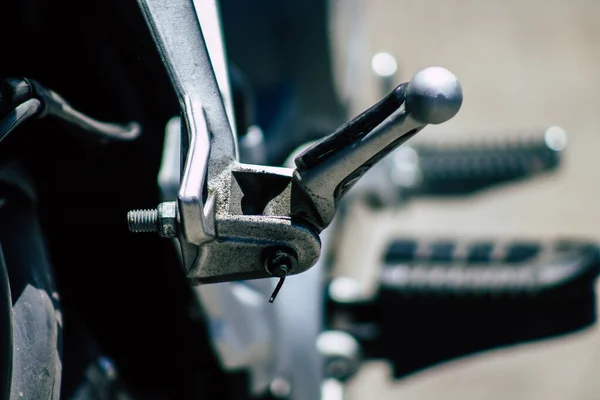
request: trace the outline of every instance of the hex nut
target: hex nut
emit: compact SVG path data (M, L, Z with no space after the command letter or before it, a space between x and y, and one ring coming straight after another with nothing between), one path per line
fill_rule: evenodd
M157 207L158 217L157 226L158 224L158 234L163 237L170 238L176 237L178 229L177 212L177 207L176 202L163 202Z

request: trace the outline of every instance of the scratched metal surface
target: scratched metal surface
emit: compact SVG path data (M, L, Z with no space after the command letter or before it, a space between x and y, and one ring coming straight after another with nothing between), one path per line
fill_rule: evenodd
M414 232L442 234L534 236L570 236L600 239L600 157L596 156L600 148L600 2L593 0L372 0L339 0L333 4L333 34L339 83L354 82L355 99L352 108L355 113L375 102L378 87L369 69L370 57L377 51L390 51L397 57L400 70L399 82L407 80L419 69L433 64L447 67L461 79L465 98L462 110L451 122L427 129L419 135L424 141L440 135L481 134L560 125L570 134L564 167L559 173L530 181L496 188L468 199L447 201L430 200L413 202L400 209L374 214L358 207L342 239L344 251L337 259L338 271L368 282L380 250L389 236ZM349 385L349 399L514 399L600 399L600 330L594 328L573 336L486 353L437 367L396 383L389 382L384 364L367 364ZM349 53L361 55L349 71L344 65ZM353 30L360 40L349 48L347 39ZM354 10L363 24L349 23Z

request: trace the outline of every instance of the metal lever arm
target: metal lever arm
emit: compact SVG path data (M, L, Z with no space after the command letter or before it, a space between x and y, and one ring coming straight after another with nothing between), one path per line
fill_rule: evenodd
M213 199L204 191L213 192L212 182L237 159L237 141L223 99L213 64L224 66L223 54L219 37L212 36L213 52L209 54L204 34L200 26L195 3L201 4L207 8L207 2L195 2L191 0L138 0L139 4L170 77L181 107L183 136L182 159L186 160L183 167L178 202L182 231L186 241L197 246L213 239L215 234ZM215 17L216 31L216 36L220 35L218 21ZM229 84L222 79L223 88L226 92Z
M164 237L177 237L181 245L184 266L188 277L195 283L206 283L269 277L283 277L300 273L312 267L318 259L320 251L319 233L333 218L338 200L367 169L429 123L441 123L455 115L462 103L462 92L456 77L443 68L429 68L417 74L409 84L401 86L375 106L298 157L296 170L238 163L236 139L227 113L214 67L219 54L208 50L203 29L213 25L198 20L200 0L138 0L180 102L182 118L181 131L181 157L185 162L182 168L177 202L162 203L157 210L131 212L128 217L131 231L157 231Z
M416 134L428 124L439 124L453 117L458 111L462 103L462 89L456 77L444 68L432 67L421 71L407 84L400 85L390 94L380 102L340 128L334 133L318 142L299 155L295 160L297 168L294 177L312 200L321 221L313 221L321 229L325 228L334 216L339 199L379 160Z
M0 81L0 141L4 140L14 129L29 119L36 118L53 117L68 123L103 139L125 141L136 139L140 135L141 129L138 123L132 122L125 124L121 124L99 121L77 110L55 92L46 88L34 80L23 78L8 78Z

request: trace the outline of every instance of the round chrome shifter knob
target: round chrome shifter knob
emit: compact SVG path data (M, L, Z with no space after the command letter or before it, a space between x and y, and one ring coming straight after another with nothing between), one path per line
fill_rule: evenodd
M456 76L446 69L441 67L430 67L420 71L412 78L407 87L406 92L406 105L407 111L411 114L414 119L427 124L439 124L445 122L454 116L459 111L463 99L461 86Z

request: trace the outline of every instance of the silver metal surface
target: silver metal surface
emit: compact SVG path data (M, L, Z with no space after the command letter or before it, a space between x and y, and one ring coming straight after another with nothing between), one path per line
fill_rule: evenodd
M398 65L395 57L391 54L387 52L379 52L373 56L371 63L371 67L378 79L382 96L384 96L391 92L397 84L396 82L398 69Z
M245 135L241 137L239 145L240 157L244 162L252 164L264 164L267 156L267 150L263 132L260 127L253 125L248 128L248 129Z
M181 118L177 116L169 120L165 129L165 136L161 164L158 176L158 184L161 191L161 195L162 201L176 201L180 185L181 165Z
M395 207L405 201L407 196L406 189L413 189L419 185L421 177L418 154L412 146L404 145L391 152L388 156L372 167L356 184L345 196L346 197L345 204L349 204L355 201L362 201L374 209L381 209L387 207Z
M131 232L156 232L161 236L167 238L172 238L176 237L178 229L178 215L176 202L173 201L160 203L157 209L137 210L128 211L128 227Z
M29 119L35 117L40 118L51 116L74 125L87 132L105 139L125 141L137 139L142 131L139 124L134 122L123 124L111 123L99 121L88 116L73 108L70 104L54 91L45 88L37 82L29 79L21 78L14 81L29 91L28 99L19 104L14 105L14 109L10 110L0 121L0 141L20 125Z
M227 64L227 56L225 51L225 47L223 33L221 27L221 22L219 6L217 0L193 0L193 2L197 17L200 24L210 59L225 108L232 132L236 135L236 131L235 116L233 110L233 104Z
M414 118L422 123L431 124L439 124L444 122L455 116L462 104L462 88L456 76L446 69L441 67L429 67L421 71L414 76L407 87L406 96L406 107Z
M40 101L36 99L29 99L16 107L3 118L0 122L0 141L4 140L11 132L24 122L38 113L42 106Z
M73 108L70 104L54 91L50 90L44 90L44 96L45 106L42 112L42 116L47 115L53 116L70 123L90 133L103 138L113 140L127 141L136 139L140 136L141 128L139 124L135 122L131 122L127 124L121 124L98 121Z
M347 140L340 131L333 134L326 145L334 148L326 149L318 142L296 158L297 169L241 164L236 161L234 147L225 145L234 137L229 129L214 130L206 109L206 120L202 102L194 101L208 95L202 91L189 93L182 88L203 83L202 79L185 75L193 72L187 62L173 56L166 48L179 42L171 37L176 31L162 26L171 20L165 16L153 17L152 6L159 0L141 1L162 52L175 86L180 88L179 94L182 101L182 129L187 129L188 146L182 145L182 154L187 155L182 171L178 199L179 226L169 225L168 237L178 230L185 270L192 283L209 283L270 277L274 273L266 266L271 252L283 250L297 260L285 275L295 275L312 267L319 258L320 244L318 233L330 223L341 197L372 165L425 126L427 121L412 119L411 112L427 115L437 122L451 117L457 112L461 102L460 84L449 79L454 75L438 68L429 69L416 75L415 81L408 84L407 95L399 88L396 109L387 111L391 114L370 131L355 133ZM189 22L182 27L196 27L187 50L206 50L199 27ZM226 117L222 107L213 108L214 122ZM308 155L317 157L310 167L298 161ZM381 113L382 105L375 105L369 115ZM411 97L418 98L411 109L405 107ZM166 7L173 18L179 16L170 9L177 1ZM211 63L204 55L199 61ZM224 141L219 138L223 133L227 136ZM176 218L170 217L169 221L175 224ZM204 72L213 71L208 65ZM174 54L182 56L179 48ZM183 7L189 13L194 10Z
M185 157L178 198L179 214L181 226L180 240L184 264L190 278L195 282L213 282L266 277L271 276L264 266L266 249L278 246L288 248L298 256L298 266L289 272L295 274L310 268L316 261L319 253L319 238L308 229L291 221L290 205L291 187L291 170L237 164L236 142L219 93L218 86L200 26L192 2L183 0L171 1L146 0L140 3L179 98L182 109L183 130L187 133L187 146L183 140L182 153ZM268 191L275 179L280 186L283 181L282 193L273 193L270 198L252 199L252 195L261 196L261 191ZM218 233L220 241L213 240Z
M544 141L547 146L551 149L555 151L563 151L566 147L568 141L567 132L560 127L556 126L552 126L545 130L544 137Z
M317 338L322 331L325 318L323 283L326 278L326 272L327 262L325 257L321 257L314 267L302 274L288 278L286 285L279 295L275 304L277 325L275 330L277 339L276 349L277 355L276 369L278 376L285 376L291 383L291 399L300 400L311 400L320 398L321 385L324 378L324 358L317 350ZM330 246L332 226L321 232L322 245L325 252Z
M227 163L236 158L237 150L236 138L230 124L206 44L194 4L194 0L137 0L140 6L168 72L181 106L183 122L190 136L196 136L195 125L203 111L212 135L210 159L219 166L224 162ZM219 174L219 170L207 172Z
M343 304L344 303L354 303L360 301L363 292L360 283L356 280L350 277L342 276L338 276L332 280L328 288L328 295L334 302Z
M274 344L279 336L277 332L280 325L276 319L276 308L265 300L273 289L273 280L255 280L247 282L227 282L208 285L198 285L193 288L205 314L209 329L210 338L222 367L229 371L247 371L250 375L250 391L257 395L266 391L276 375L276 348ZM181 132L180 117L174 117L169 121L165 130L165 145L158 179L163 201L177 200L180 178L180 138Z
M181 158L183 162L176 210L168 203L162 203L157 214L156 229L161 230L161 215L165 215L166 237L178 231L182 260L188 277L192 283L218 283L195 289L209 317L212 338L224 366L230 370L245 369L251 373L251 389L256 393L279 381L295 400L319 399L324 376L333 376L343 379L353 373L358 352L345 351L321 343L321 353L317 348L317 338L321 330L323 269L319 267L302 276L294 276L311 268L319 260L321 245L318 234L330 224L341 196L360 176L381 158L425 126L428 121L412 119L411 111L421 111L438 122L453 107L456 114L461 103L455 101L462 95L447 90L448 81L429 82L426 74L411 91L411 96L419 97L411 110L402 88L397 94L398 103L374 129L341 140L342 146L319 156L317 165L296 169L238 163L235 135L220 94L226 85L217 82L226 65L212 60L213 52L203 34L204 27L212 26L217 14L198 20L199 6L194 7L192 0L138 0L170 76L181 105ZM287 283L273 307L266 302L266 294L276 282L230 282L281 275L273 269L273 254L287 254L290 261L286 266ZM160 179L163 197L167 199L177 175L172 165L177 159L173 154L164 154ZM177 126L176 121L170 121L165 151L173 152ZM327 373L323 371L323 353L328 356ZM333 144L340 144L340 137L333 134ZM224 60L224 53L217 54L218 60ZM376 104L374 114L382 111Z
M341 331L325 331L320 334L317 340L317 348L319 352L325 359L325 373L327 378L332 378L340 380L344 380L350 378L359 368L361 356L361 350L358 341L348 333Z
M457 79L451 72L439 67L432 67L423 70L414 76L406 88L405 101L400 107L374 128L357 136L356 140L350 141L335 149L326 146L328 138L317 143L296 158L298 169L294 177L314 201L314 205L325 227L334 216L340 192L350 187L382 156L388 153L413 136L429 123L439 124L453 117L458 111L462 103L462 90ZM309 155L315 160L314 164L305 169L303 160Z
M183 129L187 136L188 146L182 146L182 155L186 158L179 196L179 210L182 221L182 231L186 241L194 245L199 245L212 239L215 233L212 205L210 197L205 206L203 192L205 179L211 180L228 168L231 163L237 159L237 149L236 138L225 108L194 5L193 0L138 0L139 4L161 55L180 103ZM227 86L222 78L222 86Z
M182 115L182 158L186 158L182 168L178 200L179 229L169 228L168 236L178 230L184 266L191 281L197 284L268 277L273 274L266 266L270 252L283 250L297 260L285 275L295 275L313 266L319 257L320 243L317 234L331 222L340 196L336 191L341 186L350 187L349 177L359 169L367 169L376 162L375 158L387 154L392 144L399 145L403 137L412 135L424 127L427 121L414 121L402 105L370 133L352 140L314 168L304 168L300 172L290 169L237 163L236 139L220 93L229 84L222 77L220 87L212 65L217 65L221 78L226 68L215 5L209 1L196 3L209 9L200 22L193 0L138 0L179 99ZM426 107L426 115L434 115L436 121L458 111L461 93L453 93L450 89L449 73L437 70L419 75L410 92L412 97L419 97L415 108ZM209 27L212 51L210 55L200 24ZM455 90L461 87L455 82Z
M336 379L330 378L324 381L321 386L321 400L344 400L344 388L343 383Z
M346 180L348 186L353 184L363 175L357 175L356 180L347 181L358 169L365 165L382 151L403 136L408 138L422 129L425 125L412 119L405 109L401 108L397 110L389 117L363 137L359 139L359 143L352 143L329 157L318 166L296 173L296 179L314 201L318 213L323 219L324 226L328 224L335 214L337 203L337 193ZM307 151L313 151L317 147L313 147Z
M185 161L181 175L181 180L178 195L178 204L182 227L181 231L183 240L195 245L200 245L213 239L215 234L214 217L214 196L207 195L208 203L204 204L204 189L208 171L208 163L211 146L208 128L201 107L196 113L193 122L188 123L187 148L183 147L181 156ZM182 123L181 129L185 128Z
M158 234L163 237L168 238L172 238L176 237L178 229L178 220L177 205L174 201L172 202L164 202L160 204L157 208L157 224Z
M148 209L144 210L135 210L129 211L127 217L128 223L128 227L131 232L141 233L148 232L157 232L158 229L157 224L158 213L156 209Z

